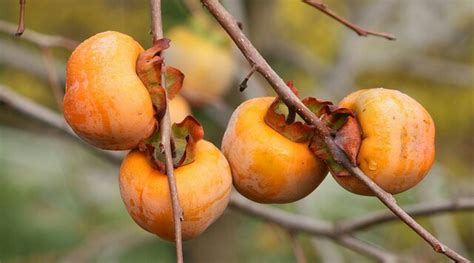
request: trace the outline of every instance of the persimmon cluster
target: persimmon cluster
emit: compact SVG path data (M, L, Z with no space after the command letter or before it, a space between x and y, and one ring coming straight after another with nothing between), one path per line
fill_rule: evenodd
M211 143L203 139L204 132L198 121L190 116L190 106L178 94L182 86L185 97L195 105L210 103L221 98L231 80L233 64L230 54L182 28L177 28L170 34L177 43L168 50L171 64L184 68L184 75L178 68L162 67L164 58L159 53L169 47L169 40L163 39L146 51L131 37L117 32L102 32L86 40L72 53L67 66L67 84L64 102L64 114L68 123L81 138L96 147L109 150L131 150L122 163L120 171L120 191L127 210L136 223L146 230L168 240L173 240L174 232L171 200L164 168L164 157L160 145L159 123L167 107L171 114L175 153L173 157L174 170L180 203L184 212L183 239L190 239L200 234L223 213L228 203L232 185L245 197L260 203L288 203L301 199L315 190L329 171L338 183L351 192L363 195L373 195L370 190L336 161L314 129L299 119L294 109L286 105L277 97L262 97L249 100L241 104L232 115L222 141L222 152ZM434 161L434 123L428 112L412 98L396 90L379 88L356 91L345 98L338 105L309 97L301 101L326 124L338 146L344 151L354 165L358 166L377 184L386 191L395 194L411 188L423 179ZM201 45L219 58L218 63L224 70L222 74L214 74L210 71L217 67L206 62L207 57L193 50L192 45ZM166 96L173 98L167 106ZM289 87L296 93L296 89L289 83Z

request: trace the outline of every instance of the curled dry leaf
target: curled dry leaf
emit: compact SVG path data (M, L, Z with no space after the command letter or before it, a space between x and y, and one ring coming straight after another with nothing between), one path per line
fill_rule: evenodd
M174 140L173 159L173 166L176 168L193 162L195 155L195 144L204 137L204 131L200 123L192 116L187 116L182 122L173 124L171 132ZM156 131L153 136L146 140L140 150L145 151L147 155L152 160L156 167L160 172L165 173L165 157L161 143L161 135L159 131Z
M324 161L334 175L339 176L346 176L350 175L348 171L339 164L330 152L325 142L318 136L314 136L314 131L312 127L300 121L295 121L295 109L288 107L278 96L267 110L265 117L266 124L290 140L296 142L305 142L310 140L309 147L316 156ZM357 155L361 144L361 129L352 110L336 106L332 102L321 100L311 97L307 97L301 101L330 128L332 136L337 144L346 154L353 165L356 166ZM289 81L286 85L298 96L298 90L294 87L293 82Z
M322 101L311 97L303 99L303 102L309 109L324 121L326 125L330 128L332 137L333 137L336 143L345 153L353 165L356 166L357 155L361 144L361 129L352 110L336 106L327 101ZM331 154L325 142L318 136L313 136L310 144L310 148L316 156L325 161L333 175L338 176L347 176L351 174L339 164Z
M270 106L266 113L265 118L265 123L276 131L290 140L296 142L304 142L308 141L311 137L313 133L312 129L307 125L300 121L295 121L294 118L295 113L294 109L290 108L277 96ZM298 96L298 92L291 81L289 81L288 85L293 92Z
M162 85L161 71L164 61L160 54L160 52L170 47L170 40L165 38L159 40L150 48L141 53L138 59L136 68L137 74L148 90L150 94L154 107L155 107L157 119L160 120L164 115L166 108L166 94L171 99L177 94L178 94L182 87L184 79L184 74L178 69L171 67L166 67L165 77L166 79L166 92Z
M171 99L178 94L182 87L184 79L184 74L178 69L171 67L166 67L165 78L166 87L163 87L162 78L162 72L164 59L160 56L162 51L170 47L170 39L163 38L155 42L154 46L141 53L137 61L137 74L147 88L156 111L155 113L157 121L161 121L166 111L167 103L167 96ZM191 116L187 116L181 123L173 124L172 128L173 148L173 166L177 167L188 164L194 161L195 143L204 137L203 129L199 122ZM161 143L161 134L158 129L152 136L138 146L141 151L145 152L155 166L160 172L165 173L165 158Z

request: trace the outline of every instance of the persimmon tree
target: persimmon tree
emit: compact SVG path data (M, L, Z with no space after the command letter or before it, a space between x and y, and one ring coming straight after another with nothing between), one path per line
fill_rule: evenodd
M383 187L359 167L356 158L359 151L361 127L366 123L355 121L355 117L363 114L356 109L351 110L351 103L346 102L347 108L337 107L331 103L314 98L300 99L291 83L287 83L275 72L242 31L242 25L216 0L201 0L202 4L224 29L250 64L251 70L240 86L240 91L245 91L249 79L257 72L271 85L278 96L273 100L257 101L265 116L266 124L279 133L298 141L312 140L307 147L319 160L324 162L340 183L353 192L376 196L390 211L376 213L338 223L332 223L282 211L271 207L251 202L234 192L230 196L230 206L243 212L278 225L287 230L298 261L304 262L304 255L293 235L300 233L325 237L350 249L385 262L394 262L400 259L397 255L363 242L352 235L356 232L378 224L400 219L422 238L437 252L445 255L456 262L470 261L444 244L413 219L413 217L453 211L474 209L474 200L469 198L433 204L422 204L402 209L390 193L397 193L411 187L405 185L398 188ZM152 135L151 128L138 139L113 141L124 133L107 138L106 142L127 143L124 147L104 145L87 135L97 133L81 130L75 124L80 117L75 117L74 98L66 97L64 107L67 120L74 133L59 115L14 93L0 84L0 100L21 112L59 129L76 138L80 137L102 149L128 149L139 148L154 164L153 168L166 175L173 215L173 230L169 225L164 232L149 230L155 228L139 218L132 216L145 229L175 242L177 262L184 262L182 251L183 222L187 215L179 201L180 191L186 191L177 187L175 175L179 166L192 163L195 150L200 147L195 145L202 137L202 129L195 119L189 117L176 126L172 125L170 114L170 99L177 94L182 85L182 73L166 64L166 49L169 44L162 32L161 0L150 0L153 47L141 53L137 63L137 73L149 93L155 114L149 112L150 118L156 118L156 123L146 125L158 126ZM49 61L48 48L55 46L73 49L79 44L65 38L26 31L24 38L44 48L46 67ZM364 29L339 16L319 0L304 0L304 2L338 21L361 36L374 36L394 40L393 35ZM293 192L308 185L309 191L284 199L266 199L266 193L249 193L249 198L262 203L289 202L302 198L317 187L324 177L326 167L321 166L316 169L322 173L313 185L306 183L288 191ZM24 21L25 1L20 1L21 10L19 27L16 31L7 24L4 31L14 31L18 36L23 33L25 25ZM113 153L94 148L113 162L121 161L122 157ZM421 158L431 159L419 173L421 179L431 165L433 156L417 156ZM427 140L434 136L434 129L427 118L420 122L426 122L429 132ZM57 89L57 76L49 69L51 85ZM128 157L128 163L141 161L136 151ZM381 99L387 91L381 91L372 95ZM225 154L236 147L231 145L223 149ZM234 182L240 192L246 192L238 182ZM111 132L97 136L99 141ZM110 83L105 81L104 92L108 92L107 87ZM120 186L127 189L130 180ZM277 188L276 192L285 192L285 188ZM281 107L286 107L286 113L281 113ZM125 201L130 211L132 205ZM404 97L407 103L415 103ZM302 121L296 122L297 114ZM234 165L244 164L237 160ZM224 165L218 169L226 169ZM234 142L234 137L228 140Z

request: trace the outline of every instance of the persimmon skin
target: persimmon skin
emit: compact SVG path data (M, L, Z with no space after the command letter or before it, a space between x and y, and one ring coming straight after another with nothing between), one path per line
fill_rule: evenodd
M67 122L80 137L89 143L100 148L110 150L123 150L135 148L141 139L150 136L155 127L154 112L148 91L136 74L136 61L143 48L129 36L118 32L106 31L95 35L81 43L73 52L67 64L66 93L64 99L64 115Z
M323 180L328 172L324 163L313 155L308 147L308 143L297 143L291 141L271 128L265 123L264 118L267 110L274 99L273 97L261 97L245 101L234 111L223 138L222 149L230 164L232 171L234 185L239 192L247 198L260 203L286 203L296 201L310 194Z
M217 45L201 36L182 26L178 26L169 31L167 35L171 40L171 46L166 52L167 64L180 69L186 75L181 93L193 105L200 106L213 103L220 100L230 88L235 68L231 50Z
M184 213L184 220L182 224L182 240L189 240L199 235L223 213L229 201L232 185L231 171L227 161L221 152L212 144L204 140L199 140L196 145L196 153L194 162L177 168L174 171L180 204ZM119 179L121 196L129 213L135 222L146 230L170 241L174 241L174 233L173 214L168 185L167 176L152 167L144 153L134 150L129 153L121 165Z
M177 94L174 98L169 101L170 113L170 118L172 123L178 123L184 120L186 116L192 115L191 109L188 102L187 102L185 98Z
M396 194L407 190L414 186L424 178L433 164L435 153L435 125L429 113L414 99L396 90L377 88L357 91L347 96L340 102L339 106L348 108L354 111L363 131L363 138L357 158L358 165L364 173L368 176L378 185L389 193ZM353 176L335 177L338 183L351 192L362 195L373 195L369 188Z

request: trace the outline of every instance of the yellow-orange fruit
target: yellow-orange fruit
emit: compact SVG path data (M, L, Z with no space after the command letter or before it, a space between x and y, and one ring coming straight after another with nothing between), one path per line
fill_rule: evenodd
M179 201L184 213L184 220L182 224L182 236L185 241L195 237L200 234L222 214L228 203L232 185L232 180L230 168L223 154L212 144L204 140L199 140L196 145L196 153L194 162L174 169ZM146 230L170 241L174 240L174 233L173 214L168 185L167 176L152 167L144 153L134 150L129 153L121 165L119 179L121 196L129 213L135 222Z
M108 31L95 35L81 43L73 52L67 65L66 93L64 99L64 115L66 120L75 132L84 140L97 147L110 150L123 150L135 148L141 139L148 137L153 131L155 124L153 107L148 91L135 72L137 59L143 49L133 38L121 33Z
M435 152L435 126L430 114L414 99L396 90L377 88L378 89L359 90L349 95L340 102L339 106L348 108L354 111L363 131L363 140L357 158L358 165L374 182L386 191L393 194L402 192L412 187L422 180L428 172L434 160ZM351 176L345 177L335 177L336 181L345 188L354 193L364 195L372 195L371 191L357 179Z
M240 105L234 112L224 135L222 146L223 153L227 158L232 169L233 181L235 187L242 195L254 201L262 203L286 203L298 200L309 194L320 184L327 174L327 169L324 163L313 155L308 147L308 143L297 143L291 141L274 130L265 123L264 118L267 110L274 99L273 97L262 97L249 100Z
M231 50L217 45L193 32L185 27L179 26L172 29L166 36L171 39L171 46L166 52L166 56L167 64L179 69L184 73L185 77L182 93L192 104L197 105L209 104L218 101L229 90L233 75L235 66L232 56Z
M191 109L188 103L182 96L178 95L173 98L173 99L169 101L170 113L170 118L172 123L178 123L182 121L186 117L191 114L192 116Z

